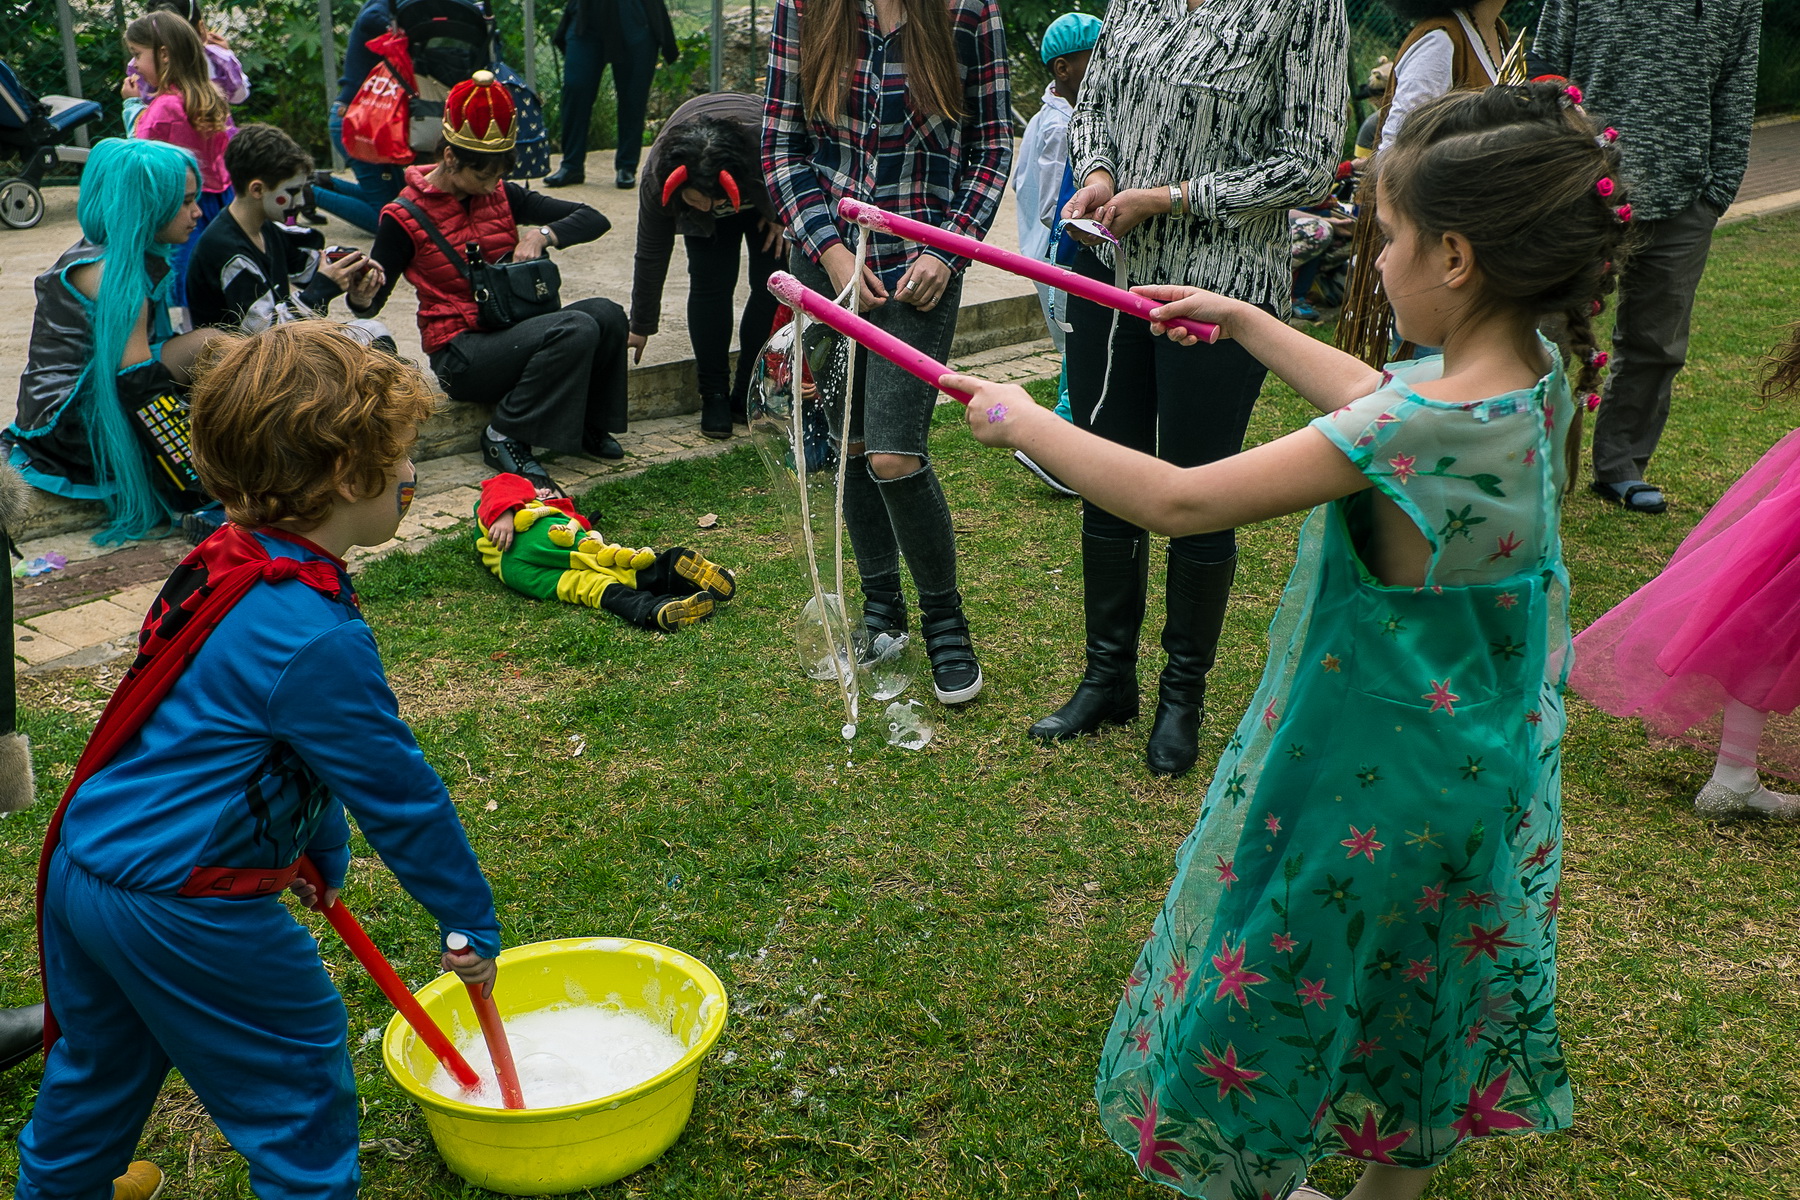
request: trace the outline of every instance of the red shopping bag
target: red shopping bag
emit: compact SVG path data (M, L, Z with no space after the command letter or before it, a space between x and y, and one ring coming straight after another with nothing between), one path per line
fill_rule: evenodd
M415 159L409 138L410 103L416 88L406 35L388 32L370 40L366 45L384 59L368 74L345 111L341 131L345 150L350 157L364 162L406 164Z

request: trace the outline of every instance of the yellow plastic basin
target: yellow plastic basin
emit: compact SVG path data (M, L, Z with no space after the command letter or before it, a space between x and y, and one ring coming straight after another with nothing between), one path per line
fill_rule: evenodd
M438 1062L398 1013L389 1023L383 1041L383 1058L390 1075L418 1103L441 1156L452 1171L480 1187L515 1196L565 1193L610 1183L654 1161L679 1137L691 1113L701 1063L724 1029L727 1006L724 988L714 973L700 961L674 948L633 939L582 938L533 943L502 951L495 997L503 1018L571 1004L615 1003L669 1029L689 1050L674 1066L632 1089L571 1106L515 1111L474 1106L438 1094L428 1086ZM453 974L442 975L415 994L424 1009L459 1044L480 1031L465 988Z

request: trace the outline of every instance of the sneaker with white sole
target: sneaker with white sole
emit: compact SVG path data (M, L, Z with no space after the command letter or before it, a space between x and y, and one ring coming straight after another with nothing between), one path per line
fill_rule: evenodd
M947 602L940 607L921 598L921 629L932 673L934 694L941 703L948 705L961 704L977 698L984 686L982 671L974 652L967 619L963 612L960 595L952 591Z

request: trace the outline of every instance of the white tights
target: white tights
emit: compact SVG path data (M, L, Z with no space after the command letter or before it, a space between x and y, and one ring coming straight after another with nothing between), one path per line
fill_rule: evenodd
M1755 792L1761 787L1756 766L1760 740L1768 715L1732 699L1727 699L1724 706L1721 744L1711 780L1739 793Z

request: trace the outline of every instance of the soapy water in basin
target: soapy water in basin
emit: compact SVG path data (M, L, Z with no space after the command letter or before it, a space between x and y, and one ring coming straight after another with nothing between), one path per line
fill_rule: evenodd
M579 1005L522 1014L504 1021L527 1109L559 1107L611 1095L639 1085L674 1065L688 1050L686 1043L638 1014L611 1006ZM477 1030L457 1044L460 1051L482 1080L480 1090L466 1093L443 1066L437 1068L428 1085L442 1096L483 1107L500 1108L504 1105L485 1040Z

